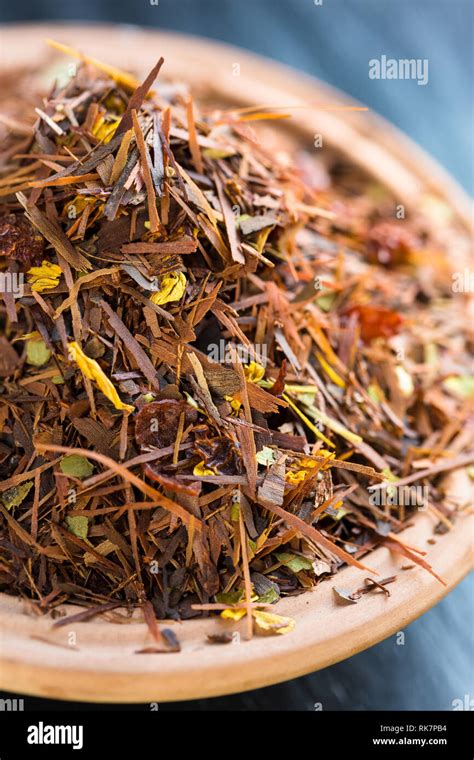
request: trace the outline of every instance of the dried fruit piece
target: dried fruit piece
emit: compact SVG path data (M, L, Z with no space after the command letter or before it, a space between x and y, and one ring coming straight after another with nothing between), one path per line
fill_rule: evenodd
M195 450L202 458L207 468L216 470L222 474L234 474L241 471L241 465L240 456L233 442L224 436L205 439L201 438L197 439L195 443Z
M4 256L21 262L27 265L32 265L41 261L44 248L44 239L35 229L25 217L14 213L0 216L0 256Z
M369 305L359 304L353 306L346 310L347 315L355 314L359 322L362 340L367 343L377 338L388 338L398 333L403 323L403 318L395 311L381 307Z
M418 237L409 229L404 221L383 220L375 224L370 230L367 243L367 251L369 260L375 264L381 264L388 267L395 267L410 262L410 253L420 247L421 243Z
M198 416L196 411L185 400L163 399L148 404L141 409L135 419L135 439L140 446L154 448L164 448L174 444L178 431L180 416L183 412L185 416L184 428L196 421Z

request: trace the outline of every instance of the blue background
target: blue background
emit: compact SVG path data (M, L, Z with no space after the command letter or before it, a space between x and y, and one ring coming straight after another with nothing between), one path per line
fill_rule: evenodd
M156 7L147 0L82 0L68 3L63 0L25 0L15 4L0 0L0 22L47 20L89 20L139 24L201 35L236 44L284 62L328 81L382 114L434 155L471 194L474 188L473 111L472 91L474 0L323 0L322 6L315 6L313 0L160 0ZM474 698L473 631L473 578L466 579L443 602L405 629L405 644L401 647L394 636L362 654L312 675L269 688L228 697L163 706L159 709L243 709L312 710L320 702L324 710L450 710L454 699ZM429 84L420 87L415 81L368 80L368 60L381 57L429 59ZM26 708L38 705L58 709L66 704L26 699Z

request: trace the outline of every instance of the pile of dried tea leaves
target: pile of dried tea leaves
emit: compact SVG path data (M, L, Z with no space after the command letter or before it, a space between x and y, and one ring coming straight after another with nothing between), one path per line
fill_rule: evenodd
M449 209L429 198L424 213L396 216L396 198L335 158L330 166L305 153L277 157L258 136L259 121L280 116L268 109L201 112L184 89L155 82L162 60L142 84L108 66L94 67L86 60L66 86L55 86L36 111L3 115L0 190L1 357L0 362L0 590L38 601L46 612L69 600L87 608L82 619L115 606L141 607L153 633L157 619L183 619L216 611L233 620L246 616L248 632L287 633L294 622L269 612L280 597L301 594L349 563L370 572L370 552L381 544L434 574L421 549L406 545L400 532L421 506L433 516L437 533L448 531L456 515L443 498L442 475L473 463L467 436L473 397L464 294L453 293L449 242L462 245L462 232L449 228ZM444 225L432 223L444 212Z

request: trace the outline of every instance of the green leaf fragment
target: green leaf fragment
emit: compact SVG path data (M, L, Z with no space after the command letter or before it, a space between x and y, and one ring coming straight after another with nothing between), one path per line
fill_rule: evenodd
M274 450L267 446L263 446L262 450L256 454L256 459L259 464L266 465L273 465L276 461L276 456Z
M74 535L82 539L87 539L88 533L88 518L85 516L79 516L66 516L66 523L68 531Z
M298 397L299 402L310 409L315 403L317 398L317 392L311 392L301 392Z
M279 562L290 569L292 572L297 573L303 570L312 570L312 562L305 557L298 555L286 552L281 553L276 553L275 557L276 556Z
M346 509L342 507L338 509L330 506L326 510L326 514L333 518L335 520L341 520L342 518L348 514L349 510Z
M60 464L61 471L66 475L80 479L84 479L91 476L94 470L93 466L85 456L72 454L64 457Z
M278 592L275 588L271 587L258 597L258 602L264 604L274 604L281 598Z
M321 310L325 312L329 312L331 308L336 297L336 294L333 292L328 292L319 296L316 300L316 304Z
M239 522L240 509L240 505L238 501L232 503L232 505L230 509L230 518L232 522Z
M395 482L399 481L398 480L398 479L391 470L390 468L384 468L381 472L382 475L384 475L386 481Z
M231 606L237 604L242 601L245 595L244 590L238 590L230 592L223 592L216 594L215 598L217 603L222 604L230 605Z
M33 486L33 481L27 481L4 492L0 497L1 500L5 508L9 511L16 507L18 507L24 500Z
M443 385L446 390L462 399L469 398L474 395L474 375L464 375L462 376L453 376L444 380Z
M26 350L27 354L26 359L27 364L39 367L47 363L51 357L51 352L44 341L40 338L30 338L26 344Z

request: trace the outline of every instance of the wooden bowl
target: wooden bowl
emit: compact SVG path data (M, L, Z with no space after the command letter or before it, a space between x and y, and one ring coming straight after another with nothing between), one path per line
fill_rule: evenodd
M449 533L437 537L434 545L426 543L433 538L434 517L420 511L411 527L402 532L404 541L429 551L429 562L446 583L445 587L422 569L400 570L404 563L380 547L364 561L381 576L399 575L388 599L383 593L369 593L356 605L339 606L331 589L335 585L353 590L364 583L364 573L350 566L309 593L281 600L277 612L296 618L297 626L291 634L218 645L206 644L206 634L221 630L226 624L233 632L237 625L216 619L193 620L169 625L178 635L183 651L173 654L136 654L152 642L139 612L127 625L102 619L52 629L52 618L35 614L32 604L0 593L0 689L52 698L104 702L143 702L179 700L217 696L276 683L322 668L362 651L398 631L437 603L472 567L472 516L460 516ZM447 202L458 225L468 233L470 228L470 205L464 193L436 163L387 122L370 112L326 110L307 104L355 105L352 101L327 85L285 67L238 49L195 38L128 27L49 25L3 27L1 68L4 72L23 64L39 72L59 56L46 49L44 38L51 37L125 69L134 70L139 63L138 75L147 73L160 55L164 55L166 76L189 82L197 94L223 104L248 105L297 106L287 127L295 140L308 142L316 132L323 134L326 143L390 188L410 208L416 208L429 194ZM466 473L459 470L449 476L453 495L466 503L470 486ZM240 64L240 76L234 76L234 63ZM80 609L69 606L68 614Z

